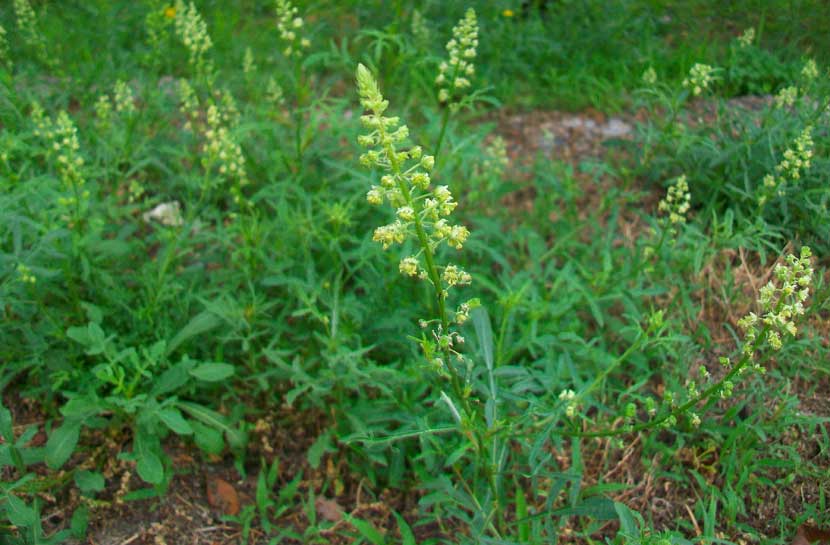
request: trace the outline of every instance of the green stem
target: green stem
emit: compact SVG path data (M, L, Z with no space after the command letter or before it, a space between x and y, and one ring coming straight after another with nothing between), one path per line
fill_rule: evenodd
M657 245L653 247L653 255L658 259L660 259L660 253L662 249L664 243L666 239L666 232L671 228L667 225L661 225L661 233ZM636 263L634 271L632 273L632 277L638 277L640 273L643 269L647 262L646 259L639 259Z
M445 135L449 120L450 114L450 108L448 104L444 110L442 116L442 123L435 149L434 156L437 162ZM452 86L459 74L459 65L457 64L454 69L452 78L449 80L449 84Z
M559 434L569 437L582 437L586 438L607 437L643 431L657 427L672 418L681 415L702 401L707 399L720 391L724 383L730 380L740 373L751 360L751 355L757 351L769 330L769 326L765 325L753 343L751 351L746 352L738 363L722 378L691 399L658 418L632 427L627 427L583 432L571 430L562 430Z
M410 190L405 184L401 170L401 165L397 158L397 153L386 132L385 127L381 123L379 130L381 142L388 142L383 146L390 163L390 167L399 189L407 204L413 209L416 234L423 253L428 277L433 286L441 325L441 334L447 334L449 329L449 321L447 315L445 301L445 295L431 245L423 225L420 203L412 197ZM472 407L464 392L459 374L451 362L451 353L449 347L443 348L445 365L449 371L451 386L456 397L462 404L465 415L468 419L472 417L473 411Z
M442 122L440 131L435 150L433 154L437 161L439 156L441 148L445 135L449 119L450 112L448 106L444 111L442 115Z
M302 76L302 68L299 59L295 58L294 64L295 70L295 86L296 84L295 94L297 102L295 110L295 134L296 158L298 173L301 168L303 158L302 139L303 111L302 111L305 96L304 83Z
M192 231L194 223L196 219L209 190L207 188L210 182L209 177L209 168L207 168L201 186L199 199L193 207L189 207L187 217L183 223L182 228L173 241L166 249L164 259L159 270L150 302L151 311L151 315L155 315L156 310L164 285L167 272L173 261L180 244L185 236L189 236Z

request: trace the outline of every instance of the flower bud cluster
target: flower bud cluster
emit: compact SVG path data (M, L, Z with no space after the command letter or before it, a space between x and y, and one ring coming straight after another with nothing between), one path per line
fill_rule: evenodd
M746 48L753 44L756 34L754 27L750 27L745 30L737 39L738 43L741 48Z
M443 244L461 250L470 233L465 226L450 223L449 218L457 204L447 186L432 186L430 176L436 162L433 156L424 155L419 145L402 150L409 136L408 128L396 117L383 116L389 104L383 97L372 75L363 65L358 65L357 82L361 105L370 112L360 118L367 132L359 137L359 144L369 150L361 155L360 162L366 167L379 169L382 173L379 185L372 186L366 195L369 204L380 205L387 201L395 211L396 218L392 223L377 228L372 238L385 248L413 239L420 248L416 254L404 257L399 264L401 274L426 280L432 284L441 301L447 298L449 288L471 284L471 275L452 263L441 267L434 262L434 252ZM463 323L468 318L472 303L460 306L454 317L457 323ZM450 334L444 331L442 338Z
M471 284L472 276L455 264L438 265L435 261L435 252L443 243L460 251L471 232L464 226L451 224L448 219L457 205L448 186L431 186L430 173L435 165L435 158L424 154L419 146L402 149L409 135L409 129L396 117L383 116L390 103L384 99L370 72L361 63L357 70L357 84L361 105L370 112L360 118L367 132L357 138L360 145L369 149L359 157L362 165L382 171L380 185L373 185L365 197L370 204L380 205L387 201L395 211L395 219L392 223L376 228L372 238L385 248L412 239L420 249L416 254L403 257L397 268L404 275L428 281L434 288L441 308L442 322L433 333L435 341L423 341L422 346L426 358L444 374L454 375L446 358L453 354L461 361L461 356L453 347L463 342L463 337L448 329L451 323L462 324L469 319L470 311L479 304L475 299L462 304L447 318L443 309L451 288ZM434 350L444 351L444 358L433 357ZM422 320L422 328L429 323Z
M666 215L665 220L672 229L676 226L684 224L686 221L688 212L690 208L690 201L691 197L686 176L682 174L668 190L666 197L659 202L658 206L658 210Z
M757 344L761 331L758 327L764 327L766 331L766 340L773 350L779 350L783 345L782 337L786 335L794 337L798 331L793 319L805 313L804 304L809 296L813 272L810 261L811 253L809 247L802 247L799 258L791 254L786 257L786 264L777 264L774 270L775 281L771 281L760 290L758 302L761 310L760 315L750 313L739 321L738 325L745 333L744 355L753 359Z
M180 112L184 115L186 120L183 127L186 131L194 131L193 123L198 121L200 103L199 99L190 83L186 79L182 79L179 83L178 90L180 106Z
M220 179L232 183L231 189L235 203L239 203L242 199L242 188L248 184L246 169L246 162L241 147L229 129L228 114L219 109L216 104L212 104L207 108L206 120L207 124L204 133L205 141L203 151L202 163L206 171L216 171Z
M696 96L700 95L704 90L708 89L710 84L714 81L714 68L708 65L697 63L691 68L688 76L682 82L683 87L691 89L693 95Z
M424 45L430 43L431 39L431 35L430 30L423 15L420 10L416 9L412 12L411 31L415 39L420 45Z
M778 94L774 97L774 101L776 108L792 107L794 104L798 96L798 88L794 86L788 86L780 90Z
M68 206L76 204L75 200L78 196L78 190L84 186L85 180L82 171L84 164L84 160L79 151L79 145L77 129L66 111L61 111L54 124L53 137L53 148L60 177L65 189L74 193L70 196L65 197L63 204ZM88 191L83 191L80 196L84 198L88 197Z
M454 318L454 322L459 325L466 323L469 318L470 313L473 309L478 308L481 304L479 299L472 299L460 304L457 308Z
M819 74L818 68L816 63L814 59L808 59L805 63L802 69L801 74L802 76L807 82L811 82L818 78Z
M265 99L273 106L280 106L285 103L284 92L282 88L276 80L272 77L270 77L266 85Z
M506 144L503 138L496 136L483 150L481 162L473 167L473 178L465 195L467 201L480 205L485 203L492 203L491 197L498 193L498 187L502 180L510 162L508 157Z
M243 72L246 76L250 75L255 72L257 68L255 62L252 49L249 45L244 52L242 67Z
M10 71L13 66L12 60L10 56L9 47L7 39L7 33L4 27L0 24L0 66L6 66Z
M476 51L478 44L478 28L476 16L474 9L470 8L466 11L465 17L453 28L453 38L447 43L446 48L449 54L449 59L441 63L439 67L439 74L435 80L439 88L439 101L445 103L456 99L457 95L472 84L468 78L473 76L475 72L473 60L476 56Z
M112 119L113 109L120 114L130 115L136 112L135 98L131 87L119 79L114 86L114 99L110 98L109 94L102 94L97 100L94 106L96 117L96 123L99 130L105 130L110 127Z
M203 139L202 152L202 165L208 173L215 174L217 183L230 183L230 190L234 200L238 204L245 202L242 192L243 187L249 183L246 170L246 161L241 147L232 130L239 124L240 115L235 99L229 91L217 92L206 100L207 107L203 118L200 108L200 101L192 87L187 80L182 80L179 85L180 110L186 119L184 128L197 134Z
M644 84L648 86L653 86L657 81L657 73L653 67L649 67L642 74L641 78Z
M13 0L13 9L16 17L17 27L24 43L33 51L36 58L47 66L51 66L55 64L55 59L50 58L46 50L46 46L45 39L39 31L37 27L37 17L28 0Z
M207 26L193 2L185 6L184 0L177 0L175 7L175 17L174 26L176 35L188 51L189 57L189 63L198 77L203 78L211 85L214 76L213 63L207 58L207 54L213 45L207 30Z
M35 134L46 141L47 147L47 155L54 159L54 163L65 194L57 200L62 207L78 209L82 203L88 198L89 192L83 189L85 182L83 171L85 161L81 155L77 129L66 111L61 111L55 119L47 118L39 104L33 104L32 117L35 127Z
M290 0L276 0L277 26L281 39L285 42L286 46L282 53L287 57L302 55L302 49L307 49L311 45L310 40L300 34L300 32L304 25L303 19L298 16L298 8L295 7Z
M25 284L33 285L37 282L37 277L33 274L31 270L26 264L20 263L17 267L17 272L19 280Z
M758 202L763 205L769 197L771 193L776 192L782 196L787 182L794 183L798 182L805 171L811 167L814 143L812 139L813 126L807 126L784 153L783 158L775 168L775 175L769 173L762 179L763 187Z
M224 124L231 128L235 128L239 123L241 116L236 101L231 92L226 89L222 91L220 99L220 109L221 119Z
M123 81L118 80L114 87L114 100L115 108L118 113L123 113L128 115L132 114L136 111L134 94L132 88Z
M97 98L94 108L97 128L102 131L107 129L111 126L113 106L112 102L108 94L102 94Z
M501 136L497 136L492 141L484 150L484 157L481 166L481 170L480 174L488 176L497 179L502 178L509 164L509 160L505 141Z
M566 389L561 392L558 397L560 401L565 402L565 413L567 417L571 418L575 417L579 408L579 405L577 397L574 391L570 389Z

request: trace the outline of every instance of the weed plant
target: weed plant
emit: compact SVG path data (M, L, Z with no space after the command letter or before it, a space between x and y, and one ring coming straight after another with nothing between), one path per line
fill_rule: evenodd
M239 526L244 542L324 543L334 539L373 543L556 543L563 538L614 543L783 542L804 522L826 526L830 459L826 409L813 404L827 389L828 117L830 87L821 33L805 37L814 50L779 46L789 35L779 12L731 8L744 31L735 37L713 22L710 41L692 35L686 23L712 7L703 0L661 10L639 0L516 5L348 2L90 2L83 4L18 0L0 10L0 438L0 541L40 545L82 538L117 506L157 505L185 471L171 454L184 449L200 468L218 461L255 480L250 501L224 520ZM620 153L574 159L541 155L495 129L496 110L538 106L640 111L632 139L607 143ZM297 437L302 460L264 443L274 425ZM771 522L757 516L772 493L792 501L803 488L797 514L782 502ZM377 520L360 510L361 497L386 509ZM320 501L348 508L338 518L325 515Z

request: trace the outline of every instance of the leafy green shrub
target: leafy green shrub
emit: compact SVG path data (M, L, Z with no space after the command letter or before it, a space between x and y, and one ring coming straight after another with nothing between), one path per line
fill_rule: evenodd
M778 246L777 240L790 240L800 237L823 252L826 248L827 226L825 220L830 194L823 180L827 166L822 156L827 144L827 85L825 79L817 77L816 65L808 62L795 86L783 88L773 100L768 101L758 110L731 103L727 100L707 97L703 103L691 104L688 91L675 89L659 81L652 82L643 91L644 103L656 114L640 128L639 139L643 175L654 181L684 174L689 178L695 206L704 218L713 218L733 214L744 230L753 227L765 234L763 242Z

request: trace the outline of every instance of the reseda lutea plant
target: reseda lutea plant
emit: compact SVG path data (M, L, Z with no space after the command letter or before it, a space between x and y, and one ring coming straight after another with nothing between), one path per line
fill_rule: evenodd
M360 145L369 149L359 159L364 166L384 171L380 186L374 185L367 194L367 202L378 206L387 201L395 209L396 221L375 230L373 238L387 249L392 245L414 240L418 250L415 254L405 257L398 263L401 274L422 279L432 286L437 312L437 318L421 321L422 328L433 327L429 337L422 338L421 343L426 357L440 375L449 378L456 400L463 404L468 415L471 411L467 401L469 390L457 366L463 359L455 347L465 341L454 328L468 319L474 300L463 303L452 314L446 306L451 288L471 284L471 276L455 264L438 264L436 253L441 244L460 250L470 233L464 225L453 225L447 219L457 206L447 186L432 187L429 173L435 165L434 157L423 153L419 146L401 149L409 137L407 125L401 125L398 117L384 117L389 102L384 99L375 80L366 67L360 64L357 70L357 82L361 103L370 113L361 117L362 124L369 132L359 137ZM454 413L460 421L459 411L450 403Z
M777 264L774 270L775 281L771 281L761 289L757 303L760 309L760 315L752 311L738 322L738 327L746 333L740 347L740 358L736 361L726 357L719 360L724 370L716 380L705 366L700 366L699 379L688 379L682 391L668 391L664 394L661 407L651 396L642 399L642 407L648 418L637 423L638 406L634 403L626 404L624 412L626 426L586 431L582 422L562 431L563 435L582 437L602 437L676 426L682 417L693 427L700 427L702 420L697 411L707 406L712 399L731 397L738 380L744 379L753 372L761 374L765 373L764 361L769 355L768 347L774 352L781 349L787 337L794 338L797 332L796 319L805 313L805 304L809 296L813 273L811 263L812 251L805 245L798 256L790 254L786 257L785 264ZM573 395L567 400L572 403Z
M469 442L468 472L456 474L456 492L447 494L447 500L455 494L464 496L463 509L474 514L478 528L475 532L501 537L506 523L502 474L507 455L507 443L500 439L497 427L494 376L490 375L491 392L488 415L483 419L479 403L473 397L473 364L459 351L465 340L457 328L470 318L470 311L479 305L478 300L472 299L459 304L454 312L448 308L450 289L470 284L472 276L454 263L439 263L438 251L443 244L460 251L470 233L464 225L452 224L447 220L457 206L447 186L431 186L430 174L435 164L435 157L423 154L419 145L404 149L410 131L398 118L383 116L388 106L369 70L361 64L357 67L357 82L361 105L371 113L360 118L368 133L359 136L360 145L369 149L359 157L362 165L383 171L380 184L371 187L367 194L367 201L375 206L388 202L395 209L396 221L375 229L373 239L387 249L394 244L414 243L417 252L400 260L399 271L406 276L418 278L431 286L436 314L433 318L420 320L420 326L429 332L421 335L420 344L429 367L450 383L451 395L442 390L439 395L449 410L463 440ZM467 447L459 451L462 456Z
M453 29L453 37L445 46L450 57L439 65L439 72L435 82L439 89L438 94L439 102L446 105L442 118L441 128L435 148L434 156L438 157L445 136L450 114L455 112L470 99L467 94L471 85L470 78L475 74L475 67L473 61L477 54L478 40L478 28L476 14L472 8L468 8L463 19Z

